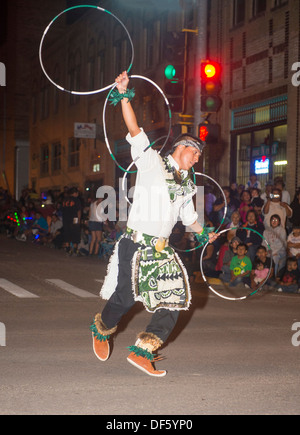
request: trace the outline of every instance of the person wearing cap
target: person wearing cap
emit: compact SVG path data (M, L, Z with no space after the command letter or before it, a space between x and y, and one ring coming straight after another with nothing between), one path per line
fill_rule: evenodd
M99 360L106 361L110 354L109 338L116 330L121 319L137 301L142 302L145 308L152 316L146 329L138 334L135 344L129 347L128 362L148 375L160 377L167 375L165 370L156 370L154 366L154 354L167 339L174 328L181 310L188 310L191 302L191 294L186 270L176 253L168 244L170 234L180 215L184 225L190 227L193 232L201 234L205 228L197 221L198 217L192 199L196 192L196 187L189 175L189 171L200 158L205 143L188 134L179 136L175 141L170 154L164 158L151 147L145 152L150 143L148 137L138 125L137 120L127 95L128 75L125 71L116 78L118 92L122 95L121 103L123 117L129 132L126 137L131 146L131 153L138 169L132 205L127 222L127 229L116 245L108 266L108 271L100 293L102 298L108 300L101 314L97 313L91 326L93 334L93 350ZM212 242L217 237L213 232L204 236Z

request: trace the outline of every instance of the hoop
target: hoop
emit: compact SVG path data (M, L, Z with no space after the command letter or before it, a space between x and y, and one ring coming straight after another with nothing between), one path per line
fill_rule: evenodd
M228 209L226 197L224 192L220 185L211 177L205 174L197 172L194 172L194 176L199 175L207 178L216 184L216 185L220 190L223 196L224 202L224 211L223 216L221 222L219 226L215 231L216 234L220 229L223 224L224 221L227 213L227 207ZM187 253L192 252L198 249L204 245L210 243L205 241L193 248L185 250L180 249L170 245L172 248L179 252Z
M53 23L62 15L67 12L74 9L83 8L93 8L111 15L114 19L118 21L125 31L127 35L130 42L131 48L131 58L129 66L126 72L129 72L132 67L134 58L134 49L132 40L129 33L127 29L120 19L111 12L98 6L92 5L77 5L79 6L74 6L66 9L57 15L49 24L46 28L41 39L39 50L39 58L41 67L45 75L50 82L59 89L68 93L76 95L90 95L102 92L111 88L113 84L95 90L89 91L79 91L71 90L64 88L55 82L51 78L47 73L44 66L42 59L42 50L45 37Z
M200 269L202 276L203 279L211 291L218 296L224 299L232 301L244 300L260 291L264 285L265 282L267 282L270 276L272 269L272 267L271 268L270 266L269 272L266 278L262 284L254 291L251 291L248 295L237 298L229 297L223 295L216 291L208 282L203 271L202 263L203 261L203 255L206 248L209 242L207 242L203 249L201 253L200 260ZM272 260L273 260L272 251L270 246L266 239L258 232L256 230L246 227L232 227L234 228L229 228L221 231L219 234L222 234L228 231L242 229L249 230L259 235L267 245L268 250L270 254L270 258L271 266L272 266Z
M115 163L123 172L128 173L135 173L138 171L129 171L130 167L142 156L139 156L131 163L127 169L125 169L119 164L111 150L107 134L105 117L107 104L111 93L118 84L114 83L108 94L104 103L103 112L103 129L105 141L108 150L111 157ZM168 134L167 135L165 141L160 150L160 152L163 150L169 139L171 131L172 123L171 125L172 117L169 102L161 88L154 82L150 79L146 77L139 75L134 75L127 77L130 79L138 78L147 81L153 85L160 93L163 97L168 110L169 122ZM158 139L153 142L142 151L146 152Z

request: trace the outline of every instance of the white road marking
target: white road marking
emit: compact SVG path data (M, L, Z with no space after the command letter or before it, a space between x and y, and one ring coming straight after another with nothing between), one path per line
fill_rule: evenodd
M22 298L38 298L39 296L29 292L21 287L20 287L13 283L5 279L0 278L0 286L1 288L17 297Z
M70 293L79 297L86 298L98 298L99 296L86 291L76 287L62 280L58 279L46 279L46 282L48 282L55 285L60 288Z

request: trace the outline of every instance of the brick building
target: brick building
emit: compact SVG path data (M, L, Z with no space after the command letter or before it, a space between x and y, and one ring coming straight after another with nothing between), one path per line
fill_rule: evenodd
M210 121L221 125L221 135L218 143L208 146L199 167L224 185L232 181L245 184L251 172L269 172L257 175L263 186L267 180L282 175L292 196L299 183L299 131L300 89L293 77L292 66L300 60L300 9L299 0L208 0L207 45L206 57L219 61L222 66L222 106L219 112L210 116ZM15 88L7 87L14 96L6 97L6 128L0 127L0 134L3 138L2 165L12 190L15 191L16 149L23 144L28 151L28 184L40 194L50 189L62 190L65 185L94 190L102 184L118 187L118 178L123 176L123 172L113 161L106 147L103 132L102 112L107 92L88 96L78 96L60 91L47 80L39 66L38 47L42 33L48 23L62 11L77 2L60 0L43 2L15 0L7 3L9 14L14 15L14 4L19 6L15 19L21 30L14 33L13 27L8 28L6 42L0 44L0 54L13 50L21 54L15 59L11 58L6 65ZM87 4L97 4L113 13L124 23L130 34L134 45L134 61L130 74L147 76L164 89L165 50L168 32L188 29L194 32L186 32L187 64L184 111L182 115L173 112L172 121L174 135L180 128L195 133L200 119L196 110L199 56L196 30L203 2L199 0L131 1L105 0L99 2L88 1ZM130 64L131 48L127 35L115 19L102 12L85 8L73 11L56 19L46 35L42 59L51 78L65 88L83 91L113 83L115 76ZM168 116L162 96L144 81L135 79L131 82L137 92L133 104L139 121L152 139L162 136L168 130ZM124 139L126 132L119 108L107 105L106 117L108 138L113 153L121 167L126 168L131 161L128 145ZM96 125L96 136L92 138L77 138L74 129L75 123ZM128 174L129 184L134 182L135 174Z
M209 54L218 58L224 67L223 106L217 117L222 126L222 136L226 153L222 155L223 166L215 165L214 176L225 180L230 173L230 179L245 184L249 178L250 172L267 172L257 175L263 186L268 179L273 179L277 176L283 176L288 190L293 195L296 187L300 185L299 172L300 165L299 152L299 130L300 88L292 83L294 63L298 61L300 56L300 5L298 0L266 0L254 1L226 0L222 1L212 0L211 7Z

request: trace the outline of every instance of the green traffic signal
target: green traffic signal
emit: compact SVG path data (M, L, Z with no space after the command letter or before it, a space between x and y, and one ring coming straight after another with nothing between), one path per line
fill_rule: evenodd
M174 66L172 65L167 65L167 67L165 69L165 76L168 80L172 80L175 76L176 74L176 70Z

